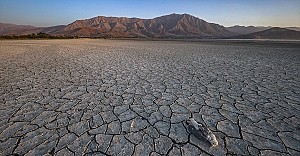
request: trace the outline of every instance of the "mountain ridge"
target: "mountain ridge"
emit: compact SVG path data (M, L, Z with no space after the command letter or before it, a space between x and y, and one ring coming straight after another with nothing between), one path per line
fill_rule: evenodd
M241 35L242 34L248 34L260 31L266 30L271 28L273 27L267 26L269 27L255 26L242 26L237 25L229 27L226 28L233 32L235 32Z
M231 31L237 33L241 35L244 34L248 34L261 31L266 30L271 28L275 28L271 26L246 26L234 25L236 26L226 27L226 28ZM300 27L283 27L290 30L300 31Z
M32 33L39 31L55 35L76 35L80 36L101 35L101 33L113 35L114 34L120 34L114 37L181 37L214 37L231 36L235 34L228 30L223 26L213 23L209 23L197 17L187 14L171 14L149 19L135 18L119 17L113 17L99 16L87 19L77 20L69 24L64 26L42 27L38 27L32 28ZM0 34L5 35L18 35L23 33L21 29L17 30L0 31ZM27 33L29 32L28 29L23 29ZM87 31L88 29L92 32ZM77 31L80 29L82 31Z

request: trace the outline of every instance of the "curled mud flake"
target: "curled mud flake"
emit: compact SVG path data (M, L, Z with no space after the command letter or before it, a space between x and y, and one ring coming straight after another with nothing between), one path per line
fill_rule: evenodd
M212 146L210 147L214 147L218 145L218 142L215 135L209 130L209 132L206 139L209 141Z
M195 128L197 130L199 130L199 127L197 122L192 118L190 118L190 120L192 124Z
M209 143L210 141L211 147L214 147L218 145L218 141L217 141L216 137L209 128L204 125L200 123L198 123L192 118L190 118L189 121L187 121L189 125L187 127L188 132L192 133L195 136L199 139L204 139L208 141Z

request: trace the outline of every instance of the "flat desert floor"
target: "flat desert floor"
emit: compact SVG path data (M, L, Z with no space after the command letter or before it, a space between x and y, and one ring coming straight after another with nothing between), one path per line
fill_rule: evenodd
M0 41L0 155L16 154L21 155L137 155L229 155L233 154L242 155L300 155L300 46L277 46L277 44L262 44L203 42L161 41L150 41L73 39L71 40L28 40ZM199 139L186 131L187 121L190 117L212 129L220 145L211 148L209 143L203 139Z

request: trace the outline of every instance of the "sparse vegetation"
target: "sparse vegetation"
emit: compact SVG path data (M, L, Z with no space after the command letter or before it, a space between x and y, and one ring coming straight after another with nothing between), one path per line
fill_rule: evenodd
M41 32L37 34L34 33L26 35L0 35L0 39L69 39L78 38L77 36L73 36L59 35L52 35L45 33Z

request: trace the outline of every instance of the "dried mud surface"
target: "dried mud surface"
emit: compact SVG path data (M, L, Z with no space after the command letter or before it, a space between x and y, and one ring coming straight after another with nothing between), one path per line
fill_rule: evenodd
M170 41L79 40L32 40L0 41L0 155L109 155L277 155L300 155L300 75L300 46L295 47L267 45L260 46L234 43L228 44ZM219 143L217 147L210 148L209 143L204 140L200 140L187 132L185 120L192 117L197 121L208 126L215 134Z

